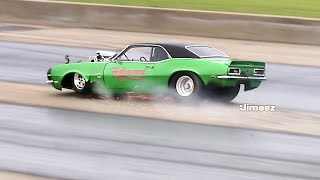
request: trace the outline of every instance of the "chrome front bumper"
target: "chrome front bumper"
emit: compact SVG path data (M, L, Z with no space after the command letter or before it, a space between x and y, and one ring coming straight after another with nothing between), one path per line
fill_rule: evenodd
M236 76L211 76L212 78L225 79L242 79L249 80L247 79L252 80L266 80L266 77L250 77Z
M45 82L47 83L45 84L49 84L58 83L58 81L49 80Z

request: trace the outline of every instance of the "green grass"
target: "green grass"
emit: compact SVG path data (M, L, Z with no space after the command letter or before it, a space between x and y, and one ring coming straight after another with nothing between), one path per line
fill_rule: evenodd
M238 12L245 13L266 14L277 15L294 16L305 17L320 18L320 0L68 0L70 1L111 4L124 5L144 6L172 8L187 9L206 10L213 11L217 11Z

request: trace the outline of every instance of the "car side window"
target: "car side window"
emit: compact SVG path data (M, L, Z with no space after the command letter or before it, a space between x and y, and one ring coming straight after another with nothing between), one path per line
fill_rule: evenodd
M123 61L150 61L152 47L132 47L129 49L119 57L116 59Z
M151 58L150 56L150 61L154 62L163 60L168 59L169 59L169 57L166 51L161 47L153 47L152 49Z

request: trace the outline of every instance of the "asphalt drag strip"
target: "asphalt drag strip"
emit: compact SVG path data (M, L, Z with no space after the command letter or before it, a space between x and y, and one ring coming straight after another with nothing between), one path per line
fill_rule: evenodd
M316 136L295 135L243 129L201 125L195 124L138 118L73 111L34 107L0 104L0 153L0 169L55 178L80 179L191 179L209 179L213 177L219 179L319 179L320 151L320 138Z

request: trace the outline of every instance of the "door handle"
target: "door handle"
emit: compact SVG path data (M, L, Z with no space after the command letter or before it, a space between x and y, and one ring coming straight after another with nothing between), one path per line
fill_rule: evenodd
M151 66L146 66L146 68L153 69L155 67L153 66L149 65Z

